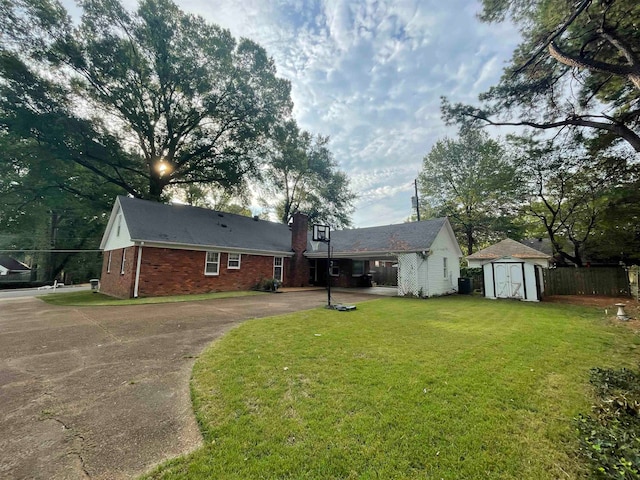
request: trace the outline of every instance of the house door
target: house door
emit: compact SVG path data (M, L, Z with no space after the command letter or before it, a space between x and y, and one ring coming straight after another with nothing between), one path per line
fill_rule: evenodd
M493 263L494 268L495 294L497 298L515 298L520 299L524 297L524 285L522 264L518 263Z

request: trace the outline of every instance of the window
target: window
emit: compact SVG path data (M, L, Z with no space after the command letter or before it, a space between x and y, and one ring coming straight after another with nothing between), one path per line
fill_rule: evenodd
M121 267L121 275L124 275L125 271L126 253L126 249L123 248L122 254Z
M205 265L205 275L219 275L219 256L220 256L219 252L213 252L209 251L206 252Z
M280 282L284 281L283 280L283 257L274 257L274 266L273 277Z
M120 236L121 229L122 215L123 214L119 214L117 218L117 227L116 236Z
M237 253L228 253L228 261L227 268L230 269L240 269L241 258L241 254Z
M112 252L113 251L109 251L108 257L107 268L107 273L110 273L111 271Z
M364 265L364 261L358 260L353 260L352 263L352 276L361 276L365 274L364 270L365 266Z
M445 256L445 258L443 258L443 268L444 278L448 278L448 260Z
M332 261L331 263L330 270L330 275L332 276L336 276L336 277L340 275L340 270L339 266L337 262Z

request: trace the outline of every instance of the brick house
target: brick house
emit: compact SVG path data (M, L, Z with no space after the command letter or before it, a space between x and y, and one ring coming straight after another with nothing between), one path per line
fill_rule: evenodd
M439 279L435 287L420 290L441 294L455 288L459 271L459 259L462 255L447 219L331 232L332 268L327 265L327 245L311 241L306 214L295 214L291 226L244 216L184 205L169 205L120 196L116 200L100 246L104 253L100 287L101 292L123 298L252 289L263 279L274 278L286 286L326 285L327 276L335 286L367 286L369 262L376 260L407 261L403 273L416 276L410 269L417 257L432 257L444 262L444 277L441 264L433 268Z

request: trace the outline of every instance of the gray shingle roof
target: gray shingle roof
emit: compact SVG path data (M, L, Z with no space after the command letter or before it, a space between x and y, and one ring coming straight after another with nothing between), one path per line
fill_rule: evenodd
M270 252L291 252L291 231L287 225L261 220L255 220L249 217L185 205L170 205L149 201L120 196L119 200L132 241L139 241L199 246L210 246L234 248Z
M370 252L412 252L426 250L430 248L437 235L445 224L447 218L438 218L423 221L366 228L331 231L331 245L333 254L344 254L349 253L360 254ZM327 248L326 244L320 244L318 249L312 253L322 252L326 254ZM307 252L312 252L312 246L309 242Z
M149 201L120 196L118 198L132 241L190 246L229 248L253 251L291 253L291 228L286 225L202 208L176 204L170 205ZM446 217L418 222L356 229L331 231L331 244L334 254L361 254L369 252L408 252L426 250L430 248L438 233L446 222ZM307 254L326 253L326 244L321 244L314 252L311 242L311 233L308 235Z
M0 265L4 267L10 271L29 271L31 270L28 266L21 262L11 257L3 255L0 255Z
M516 258L528 258L549 259L551 256L511 239L505 239L493 245L468 256L467 259L477 260L488 259L486 260L502 258L510 256Z

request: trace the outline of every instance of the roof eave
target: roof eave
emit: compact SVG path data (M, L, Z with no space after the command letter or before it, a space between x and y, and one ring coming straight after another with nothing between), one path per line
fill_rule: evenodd
M236 247L232 247L216 245L189 244L183 243L150 241L138 239L131 239L137 245L141 245L145 247L165 248L204 251L216 251L266 256L272 256L293 257L294 253L290 251L264 250Z
M397 258L398 255L403 254L423 252L428 252L431 250L425 249L417 249L413 250L391 251L364 251L332 252L331 257L336 259L345 258L350 258L367 259L383 257L386 258ZM307 252L303 255L308 258L327 258L327 251L317 252Z

